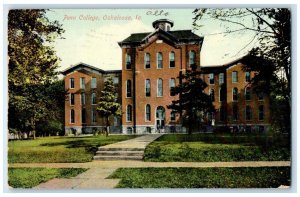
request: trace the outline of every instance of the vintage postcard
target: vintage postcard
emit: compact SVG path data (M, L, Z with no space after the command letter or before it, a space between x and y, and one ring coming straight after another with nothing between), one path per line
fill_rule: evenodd
M225 188L242 189L257 188L270 189L274 192L289 191L293 183L291 169L291 49L292 9L288 6L284 8L200 8L104 9L13 9L7 10L8 64L8 175L7 188L11 191L22 191L27 188L33 191L65 190L70 191L85 189L101 191L108 189L125 188L138 189L194 189Z

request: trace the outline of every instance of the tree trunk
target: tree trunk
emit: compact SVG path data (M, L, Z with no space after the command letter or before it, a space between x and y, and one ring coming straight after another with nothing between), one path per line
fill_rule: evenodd
M189 124L188 129L188 134L191 135L192 133L192 118L190 114L188 121Z
M105 134L107 138L109 134L109 118L107 115L106 120L106 129Z

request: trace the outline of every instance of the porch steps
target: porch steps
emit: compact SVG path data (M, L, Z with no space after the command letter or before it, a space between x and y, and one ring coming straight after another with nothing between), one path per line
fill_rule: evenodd
M140 148L102 148L100 147L96 153L95 157L94 155L94 160L142 160L143 158L144 153L144 149Z

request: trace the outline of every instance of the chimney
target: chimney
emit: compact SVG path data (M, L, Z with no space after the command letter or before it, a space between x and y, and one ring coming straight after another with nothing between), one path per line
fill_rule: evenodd
M166 31L170 31L174 24L173 21L166 19L161 19L154 21L152 24L152 26L156 29L160 28L162 30Z

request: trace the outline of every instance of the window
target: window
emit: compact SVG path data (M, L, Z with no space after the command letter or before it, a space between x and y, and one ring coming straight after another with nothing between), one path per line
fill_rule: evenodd
M209 84L214 84L214 75L215 74L211 73L209 75Z
M126 97L128 97L128 98L132 96L131 80L127 80L126 83Z
M96 93L92 93L92 98L91 96L92 101L92 105L95 105L96 103Z
M126 63L126 69L131 69L131 56L127 54L126 55L126 61L125 59Z
M74 78L70 78L70 89L74 89L75 85L74 84Z
M250 82L250 78L251 80L250 76L250 72L245 72L245 82Z
M176 119L176 115L175 111L171 111L170 117L171 121L175 121Z
M189 54L189 65L191 68L194 64L195 66L195 51L190 51Z
M132 127L127 127L127 134L132 134L133 130Z
M144 65L146 69L149 69L151 67L150 64L150 54L149 53L145 53L144 61Z
M264 93L262 92L258 92L257 97L258 95L258 100L263 100L264 98Z
M119 124L119 118L116 116L114 116L113 126L114 124L114 126L118 126Z
M264 120L264 106L263 105L259 105L259 120Z
M220 87L219 92L220 90L219 97L220 102L225 101L226 93L226 89L224 87Z
M170 96L175 96L175 94L173 90L175 87L175 79L173 78L171 78L169 82L170 92Z
M118 77L114 77L113 80L113 84L118 84L119 82L119 78Z
M86 100L85 97L85 93L81 93L80 97L81 95L81 105L85 105L86 104L85 101Z
M131 120L132 122L132 106L130 105L127 106L126 117L126 121L130 122Z
M224 73L220 73L219 76L219 84L223 84L224 82Z
M118 100L119 95L118 92L115 92L114 97L115 95L115 101L119 101Z
M163 80L162 79L158 79L157 84L157 96L159 97L163 96Z
M146 97L150 97L151 95L151 84L150 79L146 79L145 82L145 95Z
M81 77L80 80L80 87L81 89L85 89L85 78Z
M151 121L151 108L149 104L146 105L145 114L145 120L147 121Z
M212 102L216 100L215 99L214 89L210 89L209 91L209 95Z
M83 108L81 111L81 117L82 123L86 123L86 109Z
M232 93L232 99L233 101L237 101L238 99L238 89L237 88L233 88Z
M259 133L263 133L265 130L264 126L259 126Z
M74 109L71 109L70 112L70 123L75 123L75 113Z
M93 89L97 87L97 79L93 77L91 83L91 88L93 88Z
M157 54L157 68L159 69L163 68L163 59L162 54L163 53L159 52Z
M169 55L169 67L171 68L175 68L175 53L174 52L170 52Z
M221 106L220 109L220 121L225 121L226 119L226 111L225 106Z
M96 123L97 119L96 120L97 116L96 109L93 109L92 112L92 123Z
M248 104L246 107L246 120L251 120L252 118L252 111L250 106Z
M232 115L233 121L237 121L238 119L238 106L235 104L233 104L232 109L232 113L233 117Z
M232 83L237 83L238 81L238 72L237 71L233 71L232 74Z
M245 90L245 100L251 100L251 91L249 87L246 87Z
M70 105L74 105L75 103L75 96L72 92L70 95Z

